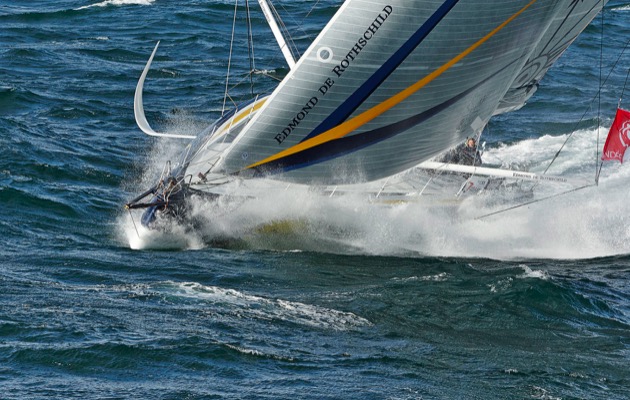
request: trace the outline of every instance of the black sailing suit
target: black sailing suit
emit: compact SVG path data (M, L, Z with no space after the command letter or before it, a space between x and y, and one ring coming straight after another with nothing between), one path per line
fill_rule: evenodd
M465 142L447 153L442 159L441 161L447 163L465 165L471 165L478 166L482 164L481 156L476 146L470 147Z

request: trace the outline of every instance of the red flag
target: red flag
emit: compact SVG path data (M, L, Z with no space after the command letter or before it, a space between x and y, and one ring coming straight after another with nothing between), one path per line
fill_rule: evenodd
M625 152L630 144L630 112L622 109L618 109L612 125L609 131L608 136L603 149L602 156L602 160L617 160L622 163Z

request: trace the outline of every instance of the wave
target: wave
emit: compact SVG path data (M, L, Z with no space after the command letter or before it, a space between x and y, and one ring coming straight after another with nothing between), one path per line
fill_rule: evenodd
M441 272L441 273L433 275L417 276L413 276L405 278L393 278L392 280L396 282L403 282L422 281L426 281L443 282L448 280L448 274L445 272Z
M188 299L212 304L214 312L260 320L281 321L314 327L336 330L344 330L358 328L372 325L369 321L350 312L345 312L314 305L279 299L272 299L243 293L233 289L227 289L214 286L207 286L193 282L166 282L147 286L140 291L144 293L160 293L175 301L179 299Z
M531 279L539 279L543 281L546 281L550 279L550 276L548 272L544 270L535 270L531 269L528 265L522 264L518 266L523 270L523 274L514 276L510 275L502 278L496 282L487 284L488 288L489 288L491 293L501 293L506 292L512 289L516 278L522 280Z
M137 5L151 5L156 0L106 0L101 2L90 5L80 7L75 10L79 10L86 9L96 7L104 7L112 5L114 6Z
M521 265L521 267L524 271L523 275L519 276L518 278L524 279L531 278L535 278L544 280L548 280L550 277L547 271L543 270L532 270L529 266L525 265Z

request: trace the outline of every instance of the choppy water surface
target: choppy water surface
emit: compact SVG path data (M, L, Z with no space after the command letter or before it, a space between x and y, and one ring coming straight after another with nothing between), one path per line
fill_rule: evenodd
M180 141L149 139L135 126L132 104L136 81L157 39L163 41L144 89L147 118L162 131L194 133L221 114L234 4L221 1L116 0L0 2L0 229L3 239L0 266L0 398L181 399L231 398L554 399L624 399L630 397L630 235L627 199L630 170L626 164L605 165L599 187L485 220L444 218L417 206L376 209L351 200L316 202L299 193L291 201L273 196L216 218L211 229L230 239L217 242L195 232L139 240L121 205L143 189L181 145ZM577 126L598 88L601 22L599 18L572 46L543 81L538 93L525 108L491 122L485 159L542 170L569 133L578 129L555 165L556 173L580 177L594 176L594 147L612 118L630 62L626 53L603 88L601 129L592 112ZM604 18L603 75L607 75L630 35L630 3L611 0ZM302 50L337 8L333 1L280 2L295 21L300 23L314 6L304 30L294 33ZM256 68L280 75L286 71L271 39L256 46ZM231 70L239 77L249 68L242 41ZM299 221L298 225L254 227L288 213ZM253 22L255 40L269 36L264 21L258 14ZM275 80L260 75L256 81L257 89L270 90ZM476 210L473 202L463 215Z

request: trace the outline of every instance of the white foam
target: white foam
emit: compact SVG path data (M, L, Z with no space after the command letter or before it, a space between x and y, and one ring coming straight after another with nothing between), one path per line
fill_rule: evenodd
M512 276L507 278L503 279L494 284L490 284L486 285L490 288L490 292L495 293L502 291L508 290L512 286L513 280Z
M543 258L574 259L598 257L630 253L630 216L627 212L627 187L630 180L630 162L622 164L609 162L603 168L599 186L560 196L479 220L474 218L497 209L486 205L484 199L474 198L465 201L456 208L435 208L421 202L389 206L372 205L363 195L326 198L296 187L274 192L270 191L258 198L234 203L223 199L211 204L202 202L195 204L193 214L206 221L201 232L176 231L175 240L151 233L139 239L128 218L121 221L127 224L124 231L132 248L161 248L179 244L184 249L197 248L221 238L235 238L249 247L283 251L302 250L341 253L379 255L473 257L500 259ZM544 135L538 138L486 150L484 160L488 163L500 163L504 160L540 174L567 137ZM575 133L548 173L568 177L594 181L596 130L583 130ZM166 159L177 159L157 154L181 148L179 143L170 147L166 145L152 158L145 181L148 188ZM536 190L540 196L559 191L554 184L542 184ZM600 132L600 147L606 133L603 128Z
M549 391L541 387L535 386L533 386L532 391L531 398L535 399L546 400L562 400L562 398L560 397L556 397L549 394Z
M232 289L228 289L212 286L206 286L193 282L176 283L168 282L163 286L170 295L200 300L211 303L216 307L226 307L228 312L238 314L240 318L253 318L267 320L282 320L299 324L337 330L344 330L371 325L369 321L352 313L296 302L279 299L270 299L258 296L246 294ZM155 290L160 288L154 286Z
M248 349L233 345L229 344L225 344L225 346L231 349L238 351L238 352L246 355L259 356L265 356L265 354L258 350L252 349Z
M90 5L84 6L77 8L77 10L87 9L94 7L105 7L111 5L117 6L132 5L151 5L156 0L106 0L101 2Z
M415 281L429 281L442 282L448 280L448 274L444 272L434 275L419 276L415 276L404 278L393 278L394 281L408 282Z
M194 231L190 231L174 222L164 221L163 229L157 230L151 230L146 228L140 224L140 213L124 214L119 218L118 228L126 239L131 249L138 250L192 250L204 248L204 242Z
M520 265L520 267L524 270L524 274L518 277L519 278L523 279L528 278L536 278L544 280L548 280L549 279L549 275L546 271L542 270L533 270L529 267L526 265Z

